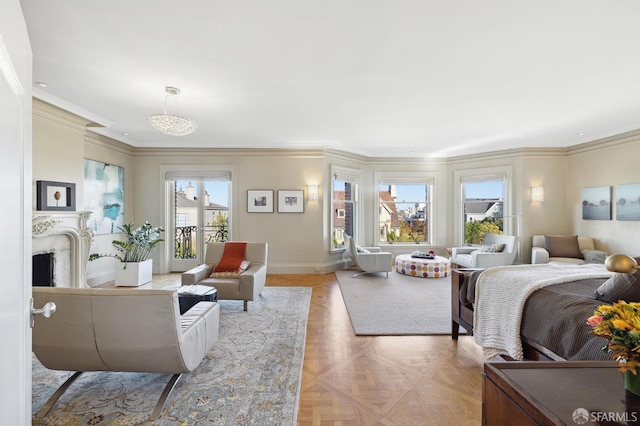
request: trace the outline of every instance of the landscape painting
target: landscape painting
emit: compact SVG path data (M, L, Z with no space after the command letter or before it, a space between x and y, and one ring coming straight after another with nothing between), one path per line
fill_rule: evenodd
M92 212L86 225L97 235L102 234L108 234L120 232L119 228L124 224L124 171L123 167L85 159L84 164L84 209Z
M605 187L584 188L582 191L582 215L584 220L611 220L611 186Z
M622 185L617 185L615 188L616 210L616 220L625 221L640 221L640 184L626 184Z

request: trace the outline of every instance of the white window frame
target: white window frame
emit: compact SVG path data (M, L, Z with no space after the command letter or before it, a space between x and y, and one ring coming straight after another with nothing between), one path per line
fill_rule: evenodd
M170 229L170 225L175 213L173 203L173 196L174 187L173 182L176 180L186 180L193 178L200 180L205 180L214 179L218 176L228 176L230 181L229 206L229 224L228 233L230 241L233 237L233 225L237 222L238 210L236 207L236 200L238 200L238 173L237 166L231 165L210 165L177 164L175 165L164 165L160 166L160 173L158 177L160 187L163 188L161 203L158 207L163 218L163 222L162 226L166 229ZM174 244L161 244L161 249L158 250L159 256L159 268L160 273L168 273L171 269L171 264L173 257Z
M347 168L342 166L332 165L331 168L330 193L330 213L329 230L328 235L330 240L329 245L331 252L340 252L344 251L344 246L334 246L333 241L333 233L335 226L334 220L337 215L337 209L334 203L336 201L333 196L334 192L334 185L335 181L342 181L352 183L352 200L349 200L353 206L354 234L356 235L351 235L358 241L362 219L360 216L359 199L359 195L361 178L361 171L356 169ZM346 200L339 200L343 202ZM343 229L343 234L345 233Z
M473 182L492 181L503 180L503 225L504 233L510 235L517 235L521 240L521 217L513 213L512 206L512 201L513 197L512 190L513 185L512 166L504 166L479 169L473 169L454 171L454 186L453 190L454 196L454 222L453 226L454 234L454 246L464 245L464 199L463 184Z
M374 174L374 198L376 205L380 206L379 197L380 186L389 184L412 185L431 185L431 191L429 192L428 209L426 213L429 219L427 229L428 241L419 243L423 245L431 245L436 244L434 237L435 224L438 220L437 208L434 200L440 199L437 195L437 173L433 172L404 172L376 171ZM396 246L407 245L416 246L415 242L393 242L393 244L386 242L378 242L380 232L379 228L380 220L380 208L375 208L376 213L373 225L375 227L373 233L376 237L376 244L381 246L390 245Z

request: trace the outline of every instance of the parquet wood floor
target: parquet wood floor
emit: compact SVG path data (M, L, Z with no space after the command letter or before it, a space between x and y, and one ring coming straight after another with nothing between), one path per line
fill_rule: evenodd
M386 425L481 425L482 379L482 352L470 336L461 336L457 342L447 336L355 336L334 273L323 275L268 275L267 286L312 286L312 296L307 328L307 333L298 418L298 425Z
M267 275L267 286L303 286L312 288L298 416L298 426L329 426L373 425L390 426L436 425L480 425L482 396L482 352L470 336L461 336L457 342L448 335L436 336L355 336L334 273L322 275ZM163 288L169 285L179 285L181 274L155 275L153 287ZM448 312L448 307L437 307Z

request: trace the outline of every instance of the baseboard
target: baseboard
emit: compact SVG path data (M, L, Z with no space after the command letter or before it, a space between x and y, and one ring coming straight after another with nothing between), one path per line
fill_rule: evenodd
M295 263L297 264L271 263L268 264L268 274L327 274L348 267L350 263L349 261L342 260L338 260L327 264L307 264Z

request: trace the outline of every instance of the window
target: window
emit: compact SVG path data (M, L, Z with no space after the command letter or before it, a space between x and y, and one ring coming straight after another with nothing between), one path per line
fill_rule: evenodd
M333 167L332 194L332 213L331 230L332 242L331 246L333 250L344 248L344 233L355 238L357 223L357 206L358 178L357 171Z
M188 214L186 213L176 213L176 227L186 227L188 224Z
M401 183L389 178L379 180L378 194L379 204L379 242L399 243L430 243L431 239L430 231L431 227L433 186L431 182Z
M231 171L221 167L209 166L198 169L188 166L183 166L184 170L167 170L164 177L167 182L168 200L171 204L170 209L172 219L166 232L167 245L172 246L171 265L171 271L183 271L194 267L203 262L206 244L210 242L224 242L230 238L232 221L231 178Z
M484 178L478 177L469 177L462 180L461 187L463 203L463 210L464 244L481 244L486 233L491 233L502 234L504 230L504 180L503 176L489 176Z

